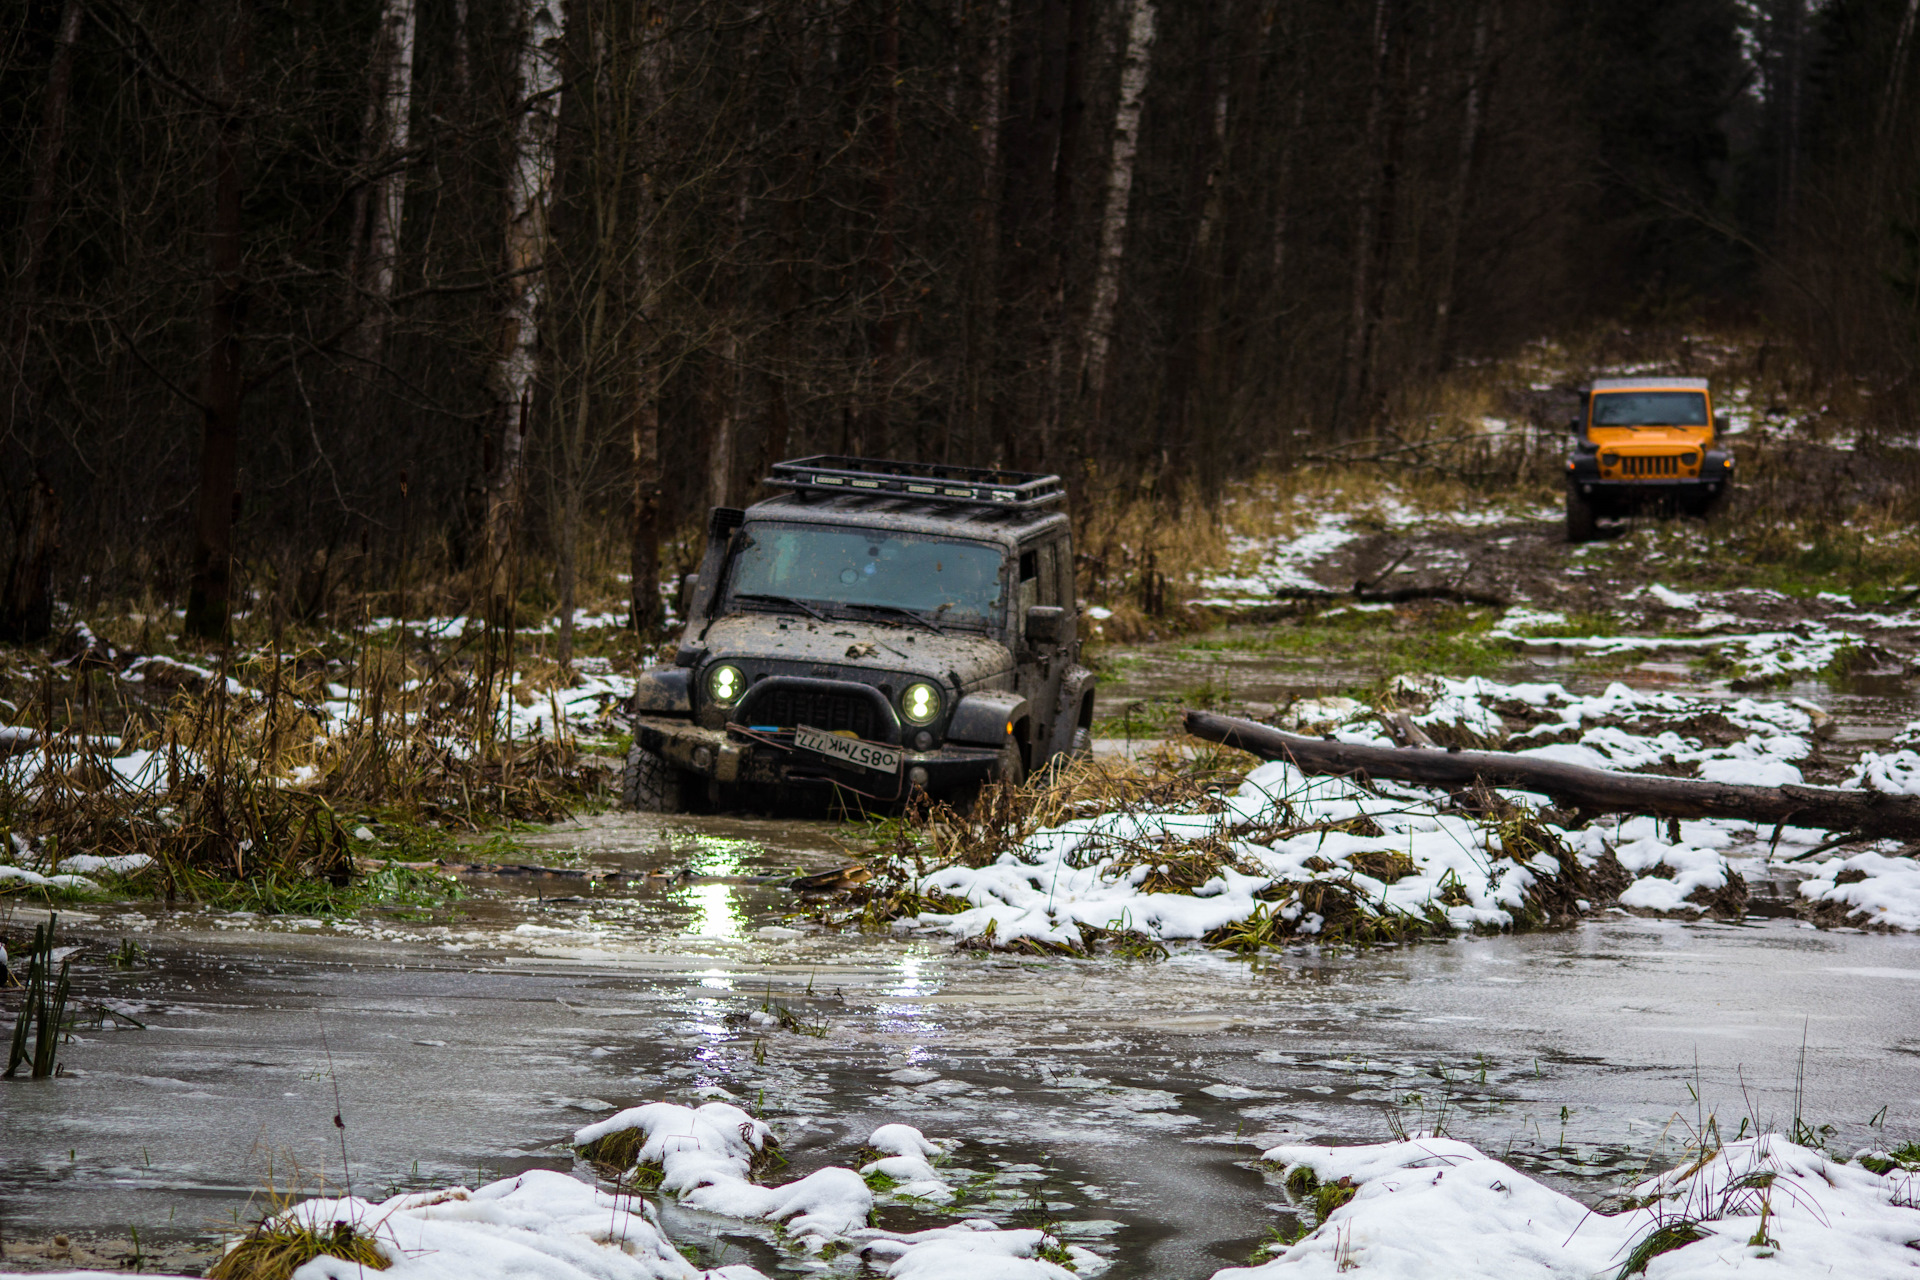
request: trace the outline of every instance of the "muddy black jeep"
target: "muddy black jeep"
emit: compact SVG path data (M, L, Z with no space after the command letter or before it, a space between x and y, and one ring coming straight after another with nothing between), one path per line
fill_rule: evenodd
M649 811L820 803L884 809L920 794L964 804L990 778L1018 780L1056 760L1090 750L1095 678L1078 661L1073 557L1059 477L822 455L778 464L766 484L788 492L744 510L715 507L683 637L670 658L640 673L631 707L633 740L624 785L627 805Z

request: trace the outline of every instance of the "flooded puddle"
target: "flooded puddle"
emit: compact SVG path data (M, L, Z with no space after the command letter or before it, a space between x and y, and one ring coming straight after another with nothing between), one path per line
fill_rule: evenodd
M1361 1142L1437 1125L1590 1202L1675 1152L1696 1091L1723 1126L1790 1123L1804 1040L1804 1119L1833 1126L1836 1151L1912 1134L1920 1104L1920 937L1813 931L1786 920L1723 925L1609 917L1566 931L1339 954L1292 952L1255 964L1190 946L1163 962L1018 958L890 937L822 934L797 917L792 893L755 877L828 868L845 858L828 823L606 815L536 838L561 863L627 873L615 889L527 879L480 880L449 912L371 916L337 926L192 911L95 907L64 914L82 1026L60 1080L1 1084L0 1223L13 1267L57 1232L111 1251L132 1238L205 1265L219 1230L259 1215L264 1187L343 1190L342 1159L360 1195L488 1179L530 1167L576 1170L566 1140L581 1125L642 1100L733 1099L773 1122L791 1163L780 1178L851 1160L874 1126L896 1120L963 1142L954 1162L972 1173L961 1215L1049 1225L1113 1260L1109 1276L1184 1280L1245 1259L1283 1200L1253 1160L1276 1141ZM666 1226L706 1261L781 1265L768 1230L667 1205ZM911 1229L934 1220L883 1205L880 1224ZM148 949L144 965L113 966L122 937Z

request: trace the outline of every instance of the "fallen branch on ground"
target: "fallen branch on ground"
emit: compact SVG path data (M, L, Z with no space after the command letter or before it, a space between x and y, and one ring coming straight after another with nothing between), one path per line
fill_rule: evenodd
M1244 750L1269 760L1286 760L1308 774L1362 775L1455 789L1484 785L1545 793L1557 805L1590 814L1627 813L1683 818L1717 817L1849 832L1868 838L1920 838L1920 798L1869 791L1795 785L1776 787L1745 786L1603 770L1511 753L1382 747L1330 741L1289 733L1250 721L1201 711L1185 713L1185 730L1195 737Z

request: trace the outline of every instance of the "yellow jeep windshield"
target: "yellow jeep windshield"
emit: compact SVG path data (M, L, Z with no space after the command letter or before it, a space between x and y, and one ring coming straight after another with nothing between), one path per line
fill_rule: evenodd
M1593 396L1591 425L1596 426L1709 426L1705 393L1694 391L1623 391L1598 393Z

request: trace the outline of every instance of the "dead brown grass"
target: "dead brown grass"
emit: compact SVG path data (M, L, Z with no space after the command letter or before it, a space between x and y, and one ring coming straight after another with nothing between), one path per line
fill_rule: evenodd
M393 1263L371 1236L347 1222L333 1222L322 1228L306 1225L282 1213L266 1220L241 1239L207 1270L208 1280L288 1280L296 1270L318 1257L331 1257L372 1270L387 1270Z

